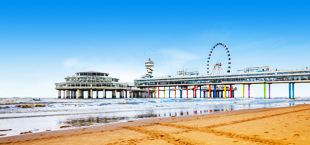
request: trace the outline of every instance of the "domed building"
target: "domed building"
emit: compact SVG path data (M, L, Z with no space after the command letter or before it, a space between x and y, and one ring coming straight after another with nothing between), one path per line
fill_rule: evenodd
M127 92L127 87L128 87L126 83L118 83L119 79L115 78L109 77L109 73L88 71L90 72L77 72L74 76L68 77L65 78L65 82L59 83L55 83L56 87L55 89L59 91L58 96L58 98L62 98L61 93L63 90L65 93L65 98L69 99L70 98L76 98L83 99L84 97L84 91L88 91L88 97L86 98L93 98L93 91L97 92L96 93L96 97L98 100L99 96L99 92L102 91L103 93L102 97L99 98L106 98L106 92L108 91L112 91L112 98L116 98L117 91L118 92L120 92L120 98L124 98L126 96Z

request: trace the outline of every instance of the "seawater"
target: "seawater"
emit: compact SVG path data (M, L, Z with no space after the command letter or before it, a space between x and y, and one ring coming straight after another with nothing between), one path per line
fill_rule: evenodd
M217 113L221 112L248 109L279 107L295 106L299 104L310 104L310 99L304 98L299 98L294 100L282 98L270 99L255 98L247 99L238 98L230 99L207 99L203 98L187 99L154 99L140 99L136 98L136 99L57 99L41 99L41 101L32 101L32 99L14 99L2 99L0 107L0 130L5 129L13 129L10 131L0 132L0 134L7 134L1 137L18 135L22 132L32 131L33 133L38 132L43 132L47 130L62 130L60 126L70 126L69 128L75 128L119 122L125 122L132 120L160 117L182 116L191 115ZM17 106L21 105L34 105L36 104L44 105L44 107L39 107L23 108Z

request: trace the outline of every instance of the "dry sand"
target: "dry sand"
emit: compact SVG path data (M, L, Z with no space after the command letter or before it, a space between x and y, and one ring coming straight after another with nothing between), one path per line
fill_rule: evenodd
M140 145L145 144L150 145L167 144L234 144L238 145L243 144L283 144L310 145L310 105L302 105L294 107L277 108L269 109L256 109L236 111L209 115L187 116L163 118L147 119L131 122L110 124L77 129L66 130L22 135L18 136L0 138L0 143L13 144L32 144L37 145L46 144L72 144L76 145L83 144L87 144L91 145L98 144L136 144Z

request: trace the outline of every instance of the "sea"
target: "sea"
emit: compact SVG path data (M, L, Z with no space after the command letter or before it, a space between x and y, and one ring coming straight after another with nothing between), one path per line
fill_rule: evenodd
M220 99L192 98L160 98L162 99L148 98L106 99L51 99L18 98L14 99L10 98L4 99L0 99L0 130L1 137L20 135L23 132L30 132L35 133L40 132L78 128L88 126L92 126L137 120L152 118L185 116L192 115L210 114L231 111L247 109L265 108L288 107L303 104L310 104L310 98L302 98L290 99L278 97L272 99L254 98L247 99L239 98ZM65 128L60 128L63 126L68 126Z

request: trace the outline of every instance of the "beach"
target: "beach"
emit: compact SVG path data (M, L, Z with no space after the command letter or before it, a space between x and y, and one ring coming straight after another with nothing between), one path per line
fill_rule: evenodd
M309 135L310 137L310 105L298 105L293 107L271 108L250 109L210 114L183 116L175 116L160 118L154 118L132 121L109 124L71 129L20 135L0 138L0 143L13 144L100 144L306 144L310 144Z

